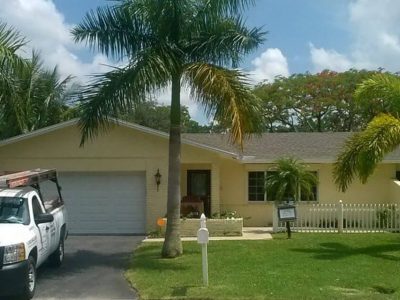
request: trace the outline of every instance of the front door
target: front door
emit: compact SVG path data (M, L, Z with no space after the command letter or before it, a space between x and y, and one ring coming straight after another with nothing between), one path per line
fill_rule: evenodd
M187 170L187 192L188 196L194 196L198 197L203 201L204 205L204 211L207 217L211 217L211 170Z

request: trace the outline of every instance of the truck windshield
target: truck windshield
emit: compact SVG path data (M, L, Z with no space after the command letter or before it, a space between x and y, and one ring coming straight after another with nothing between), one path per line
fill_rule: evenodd
M27 199L16 197L0 197L0 223L12 223L28 225L30 221L29 215L28 204Z

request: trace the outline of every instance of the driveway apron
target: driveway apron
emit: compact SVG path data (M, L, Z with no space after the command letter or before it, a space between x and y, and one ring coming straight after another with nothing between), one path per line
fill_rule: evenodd
M40 268L38 272L38 280L35 299L47 300L48 299L138 299L136 292L131 288L123 276L123 274L128 265L130 257L133 251L140 243L144 237L128 236L70 236L65 243L65 260L63 264L60 268L54 268L46 265Z

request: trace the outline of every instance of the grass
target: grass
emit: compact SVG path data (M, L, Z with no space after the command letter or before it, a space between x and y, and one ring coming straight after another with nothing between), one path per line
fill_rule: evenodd
M282 234L274 235L274 240L264 241L211 241L208 247L209 253L209 278L210 284L208 288L202 286L201 259L201 248L196 242L184 242L185 255L175 259L160 259L161 243L145 243L136 250L126 277L139 292L142 299L400 299L400 234L295 234L290 241Z

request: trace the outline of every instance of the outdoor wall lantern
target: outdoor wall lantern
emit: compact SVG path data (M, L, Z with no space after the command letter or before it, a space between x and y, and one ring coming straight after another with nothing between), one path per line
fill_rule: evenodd
M159 190L159 186L161 182L161 178L162 176L159 171L159 169L157 169L157 173L154 175L157 187L157 191Z

